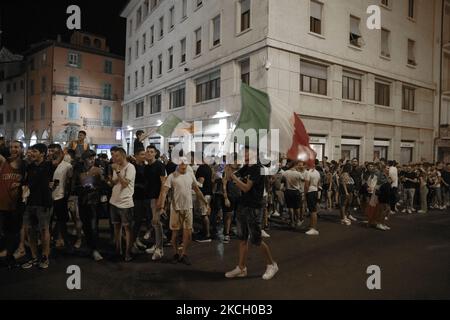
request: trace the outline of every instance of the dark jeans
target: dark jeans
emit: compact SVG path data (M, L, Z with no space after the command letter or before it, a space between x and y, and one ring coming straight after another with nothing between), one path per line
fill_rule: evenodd
M250 236L250 241L253 245L260 246L262 241L261 232L261 223L262 209L258 208L253 208L245 207L241 206L237 214L237 223L238 239L242 241L248 241Z
M133 234L137 240L139 237L139 235L143 221L143 220L148 221L148 219L151 219L151 203L150 199L140 200L136 200L135 198L134 202L135 208L134 206L133 230Z
M82 222L82 226L86 239L87 246L92 250L97 250L98 236L98 219L96 209L98 205L92 204L79 205L79 209L80 219Z
M211 227L211 231L214 235L218 232L217 227L217 217L220 210L222 210L222 214L223 212L224 202L224 198L223 194L214 194L212 198L211 209L210 223Z
M58 236L60 232L66 244L70 243L69 242L69 239L67 229L68 213L68 209L67 200L68 199L64 198L63 199L55 200L53 203L53 218L56 222L55 228L53 230L53 235L56 239Z
M390 203L390 209L391 211L395 211L395 204L397 203L397 199L398 189L397 187L392 187L391 190L390 196L390 200L389 205Z
M23 218L22 213L19 209L15 211L0 211L0 218L3 222L4 242L5 248L7 252L7 257L12 257L18 245L20 232L22 226L22 222Z

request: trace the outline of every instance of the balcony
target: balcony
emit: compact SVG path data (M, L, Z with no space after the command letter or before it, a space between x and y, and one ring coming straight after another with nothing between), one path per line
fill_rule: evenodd
M60 95L78 97L105 100L114 101L118 101L122 99L121 95L117 93L106 95L102 88L98 88L84 87L82 86L72 87L68 85L58 84L53 86L52 95Z
M122 126L122 121L118 120L108 120L89 118L83 118L83 126L88 127L102 127L121 128Z

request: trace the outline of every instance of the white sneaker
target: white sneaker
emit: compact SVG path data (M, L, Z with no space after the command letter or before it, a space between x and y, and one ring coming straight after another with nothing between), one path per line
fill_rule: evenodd
M96 250L94 250L92 254L93 257L96 262L103 260L103 258L100 253Z
M395 215L397 213L394 211L390 211L390 215Z
M384 225L380 224L377 224L375 228L382 231L386 231L387 230Z
M141 242L139 238L137 238L135 242L135 245L139 248L137 249L144 250L146 249L146 246Z
M412 214L412 210L410 209L407 210L408 214Z
M419 214L422 214L427 213L425 211L421 210L418 211Z
M146 253L150 254L154 254L154 253L156 249L156 245L154 245L150 248L145 250Z
M304 222L304 220L298 220L296 225L297 227L298 228L302 226Z
M18 248L14 253L13 255L16 260L17 260L25 256L26 255L26 251L24 249L20 249Z
M304 234L308 235L312 235L310 236L315 235L319 235L319 233L316 229L312 228Z
M274 262L272 265L268 265L266 269L266 271L262 277L265 280L269 280L273 278L278 271L279 269L277 265L278 264Z
M264 230L262 230L261 233L261 237L264 238L270 238L270 235Z
M349 215L348 218L349 219L354 222L358 221L357 220L356 218L351 215Z
M387 230L388 231L392 229L386 225L383 225L386 231Z
M247 268L244 268L242 271L238 265L236 268L229 272L225 273L225 277L228 278L239 278L246 277L247 275Z
M280 217L281 216L279 212L275 211L272 213L273 218L274 217Z
M143 240L149 240L151 235L150 231L147 231L143 238L145 239Z
M161 249L157 248L157 250L156 248L153 254L152 259L154 261L160 260L163 256L163 249Z
M413 212L415 212L417 211L413 208L411 208L412 213Z
M406 209L404 209L400 212L402 213L406 213Z
M348 219L342 219L341 222L341 224L348 226L352 225L351 224L351 221Z
M446 206L441 206L440 208L441 210L445 210L446 208Z

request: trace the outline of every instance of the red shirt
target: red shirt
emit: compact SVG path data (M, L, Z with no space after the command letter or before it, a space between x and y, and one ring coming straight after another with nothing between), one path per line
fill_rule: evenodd
M0 167L0 211L14 211L16 208L20 192L20 186L13 188L12 185L14 183L20 183L22 179L23 175L22 171L20 167L16 169L12 167L10 163L7 161Z

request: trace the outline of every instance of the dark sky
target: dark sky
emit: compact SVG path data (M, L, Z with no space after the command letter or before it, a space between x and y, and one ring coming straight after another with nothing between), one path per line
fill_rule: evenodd
M120 13L129 0L64 0L42 1L38 0L30 1L22 1L0 0L0 27L3 32L1 36L1 46L5 46L15 53L20 53L29 48L30 44L47 39L56 39L57 34L61 34L63 41L68 41L71 33L66 26L66 21L69 16L66 12L67 7L72 4L80 6L81 12L81 30L106 36L108 45L113 53L124 55L125 49L126 21L120 17Z

